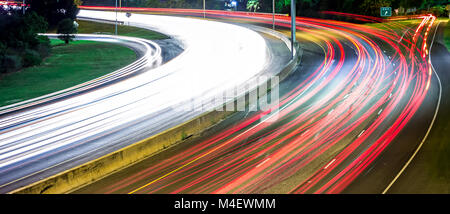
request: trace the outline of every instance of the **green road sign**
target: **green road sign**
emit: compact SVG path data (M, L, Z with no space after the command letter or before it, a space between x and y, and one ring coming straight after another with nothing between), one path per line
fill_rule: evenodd
M392 8L390 7L381 7L380 10L380 15L383 17L392 16Z

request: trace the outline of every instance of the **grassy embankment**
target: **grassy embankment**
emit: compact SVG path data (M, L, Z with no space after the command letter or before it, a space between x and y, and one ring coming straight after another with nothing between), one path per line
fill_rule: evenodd
M119 25L118 28L118 34L124 36L137 37L152 40L167 39L168 37L162 34L144 29L123 25ZM93 33L110 34L114 34L115 30L115 26L111 24L105 24L103 23L101 24L93 22L79 20L77 21L79 25L78 33L84 33L88 34Z
M99 42L83 41L76 41L68 45L63 45L57 40L52 40L52 52L51 56L47 58L38 66L26 68L18 72L3 75L0 80L0 106L4 106L50 93L67 88L86 81L90 80L108 73L131 63L136 59L136 55L133 50L122 46Z
M446 24L446 26L444 30L444 42L446 47L449 52L450 52L450 23L449 23L450 21L447 21Z
M75 85L101 76L132 63L136 59L136 55L133 50L122 46L108 43L87 41L78 41L72 42L68 45L63 45L63 41L51 39L52 54L48 57L38 66L26 68L18 72L11 73L0 76L0 106L4 106L50 93L70 87ZM118 31L120 35L139 37L149 39L163 39L168 37L155 32L138 28L126 26L119 26ZM80 21L79 33L112 32L115 30L113 25L90 22Z

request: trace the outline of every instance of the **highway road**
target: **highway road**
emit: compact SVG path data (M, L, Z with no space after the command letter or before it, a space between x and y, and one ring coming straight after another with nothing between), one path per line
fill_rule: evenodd
M447 49L444 42L444 30L450 23L440 22L435 35L433 33L434 40L433 44L430 48L430 56L433 67L441 82L442 88L442 95L439 110L434 125L429 134L420 147L417 147L413 158L398 175L395 181L386 192L396 194L400 193L407 194L446 194L450 193L448 182L450 174L450 168L447 160L449 156L448 143L449 116L450 102L450 78L448 70L450 66L450 54Z
M430 15L417 17L418 24L405 26L398 23L386 23L386 29L340 22L297 17L297 37L304 52L300 68L280 84L280 101L277 112L239 112L200 136L182 143L112 175L79 189L73 193L288 193L382 193L410 157L424 137L431 124L439 103L440 85L429 61L428 52L436 19ZM256 23L267 26L272 25L272 17L266 14L238 13L208 11L207 17L231 20L235 22ZM158 13L164 12L179 15L203 15L197 10L165 10L158 9ZM276 16L276 28L282 30L289 26L290 17ZM368 17L357 16L353 18L379 21ZM350 14L339 15L354 16Z
M166 62L162 62L164 52L157 43L140 39L97 35L79 35L85 39L118 42L136 49L141 49L143 56L133 64L113 73L73 88L47 96L15 105L4 107L0 119L0 192L5 193L58 173L99 157L151 136L195 117L224 103L211 103L212 98L228 90L243 86L250 80L260 77L270 77L278 73L290 59L289 45L278 39L257 33L250 29L230 24L200 20L194 21L185 18L160 16L134 15L129 19L122 13L120 19L126 19L129 24L154 30L169 35L174 43L182 50L180 54ZM114 20L116 14L109 12L80 11L79 17ZM197 106L203 104L202 109L189 109L190 106Z

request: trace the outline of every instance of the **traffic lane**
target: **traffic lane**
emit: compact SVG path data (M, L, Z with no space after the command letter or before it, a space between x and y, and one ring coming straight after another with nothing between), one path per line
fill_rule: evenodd
M378 157L372 164L344 189L341 193L346 194L379 194L385 189L397 174L414 151L416 147L423 138L431 122L438 98L437 96L439 89L435 84L429 89L429 94L420 108L413 118L389 146ZM362 152L370 147L371 143L376 141L379 136L383 133L381 128L378 135L370 136L362 147L351 154L341 166L336 168L333 172L327 175L326 177L307 193L312 193L318 190L329 181L342 171L359 156ZM392 116L387 119L382 127L385 130L389 128L392 122L396 120L396 116ZM405 98L402 102L405 104L409 101ZM393 114L400 115L399 109ZM432 81L436 84L437 81Z
M377 194L382 193L408 160L424 137L431 122L437 104L439 89L436 79L434 77L428 94L419 110L412 119L395 139L378 158L374 161L373 165L364 172L349 185L342 193L358 194L359 193L372 193Z
M426 92L426 96L420 107L410 121L390 145L374 160L372 164L363 171L359 175L349 186L342 191L342 193L382 193L397 174L414 151L418 144L420 143L428 129L436 109L437 102L439 98L439 83L434 75L431 80L430 85ZM323 180L321 182L315 190L328 181L344 170L344 167L338 167L333 174L331 173ZM413 88L408 87L408 94L403 99L403 105L412 102L408 100L413 92ZM401 107L397 107L396 114L400 114ZM417 57L421 58L421 54L417 53ZM356 156L349 156L354 158L355 160ZM348 162L352 161L351 157ZM321 191L326 191L322 189Z
M426 140L424 144L410 164L391 187L387 193L394 194L445 194L450 192L448 188L448 172L450 172L444 161L448 157L439 157L447 154L442 151L443 144L448 143L444 141L434 141ZM436 136L442 136L448 126L447 118L450 118L450 98L450 75L447 71L450 66L450 54L443 43L445 25L442 21L436 33L436 37L431 50L431 61L435 70L441 81L442 89L442 96L439 111L434 125L427 139ZM436 174L440 175L439 180L433 178ZM445 166L438 168L441 163Z
M438 104L440 88L439 83L436 76L434 74L430 86L424 101L416 114L411 121L388 148L383 153L367 171L354 181L343 193L363 193L367 192L372 193L380 193L384 191L397 175L415 151L424 138L426 133L430 126ZM437 62L441 61L446 52L442 55L434 54L431 56L432 62L434 56L437 56L438 60ZM446 77L442 78L439 72L438 73L443 89L446 87L443 83ZM441 99L440 113L446 108L441 107L445 99ZM432 54L435 49L439 49L439 47L434 47L438 43L434 42ZM393 188L397 185L395 183L391 188ZM391 189L387 192L390 193ZM442 52L437 53L442 54Z

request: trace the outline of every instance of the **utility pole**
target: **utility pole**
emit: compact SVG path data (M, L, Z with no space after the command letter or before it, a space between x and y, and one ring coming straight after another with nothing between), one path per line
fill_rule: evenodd
M203 18L205 18L206 17L205 12L205 0L203 0Z
M117 35L117 20L118 22L117 17L117 11L118 13L117 8L117 0L115 2L115 9L116 13L115 22L115 35Z
M272 16L273 26L273 30L275 30L275 21L274 17L275 13L275 0L272 0Z
M295 29L296 24L295 22L296 18L296 14L295 9L296 11L295 4L295 0L291 0L291 45L292 59L294 56L294 45L296 38L296 27Z
M23 16L25 13L25 0L23 0L22 8L23 12Z

